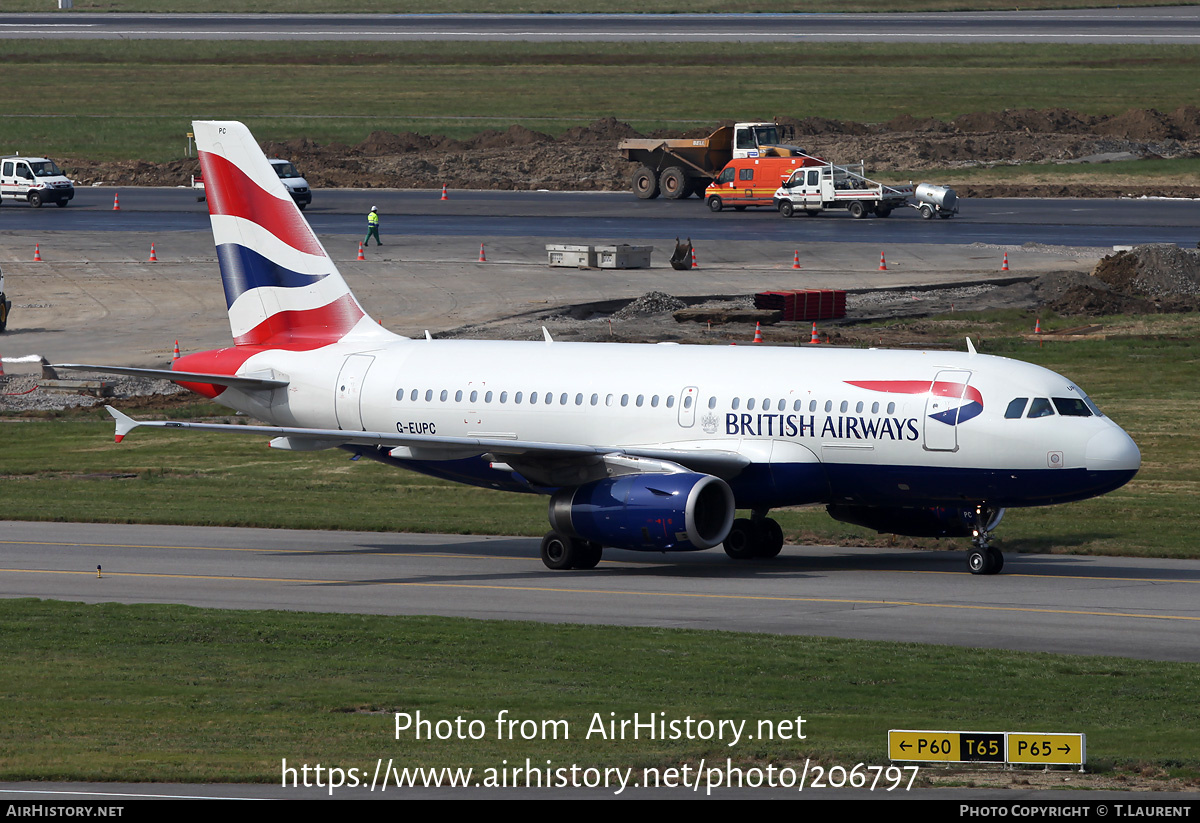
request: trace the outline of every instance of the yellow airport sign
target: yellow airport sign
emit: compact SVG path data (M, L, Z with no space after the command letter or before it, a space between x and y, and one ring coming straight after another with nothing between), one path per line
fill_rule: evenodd
M1004 763L1004 733L916 730L889 730L889 758L894 761L997 762Z
M1053 734L1011 733L1007 734L1008 744L1008 762L1013 763L1047 765L1083 765L1086 760L1086 736L1082 734Z

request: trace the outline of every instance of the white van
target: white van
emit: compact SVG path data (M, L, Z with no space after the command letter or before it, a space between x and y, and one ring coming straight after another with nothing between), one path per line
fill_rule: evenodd
M276 158L268 160L269 162L299 208L303 210L312 200L312 194L308 183L300 174L294 164L287 160ZM203 176L192 176L192 188L203 190L204 186ZM197 199L203 200L202 196Z
M26 200L36 209L44 203L53 202L60 207L65 207L75 194L74 186L53 161L45 158L13 156L0 157L0 200Z
M308 183L301 175L293 163L283 159L275 158L269 160L277 175L286 187L299 208L303 210L312 200L312 194Z

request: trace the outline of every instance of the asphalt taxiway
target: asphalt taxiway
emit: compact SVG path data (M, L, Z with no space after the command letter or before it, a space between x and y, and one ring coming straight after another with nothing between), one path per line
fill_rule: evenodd
M465 617L809 635L1175 661L1200 661L1196 634L1200 621L1200 561L1053 555L1008 555L1003 575L980 577L967 573L963 553L789 545L774 561L735 563L718 550L660 555L606 549L605 560L593 571L551 572L540 563L537 539L525 538L94 524L0 522L0 595L92 602L179 603L198 607Z

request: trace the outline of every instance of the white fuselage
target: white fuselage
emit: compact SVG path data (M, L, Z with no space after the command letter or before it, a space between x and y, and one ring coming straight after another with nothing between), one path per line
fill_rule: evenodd
M1094 414L1004 417L1014 398L1088 400L1078 388L1053 372L1017 361L973 353L746 346L643 345L543 342L398 340L382 346L339 344L308 352L266 351L247 360L239 374L272 372L291 381L288 388L275 391L268 407L231 388L219 400L282 426L398 433L405 436L470 437L614 447L651 447L733 451L774 470L769 490L754 493L732 484L741 505L784 505L845 500L895 503L983 498L1005 506L1033 505L1091 496L1096 473L1136 471L1141 456L1128 436L1108 418ZM480 485L495 485L484 471Z

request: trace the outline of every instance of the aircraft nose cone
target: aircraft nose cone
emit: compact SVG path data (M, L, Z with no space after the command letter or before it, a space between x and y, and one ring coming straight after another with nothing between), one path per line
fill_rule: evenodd
M1117 471L1136 472L1140 467L1141 459L1140 450L1127 433L1115 425L1091 437L1087 444L1085 454L1085 464L1088 471Z

